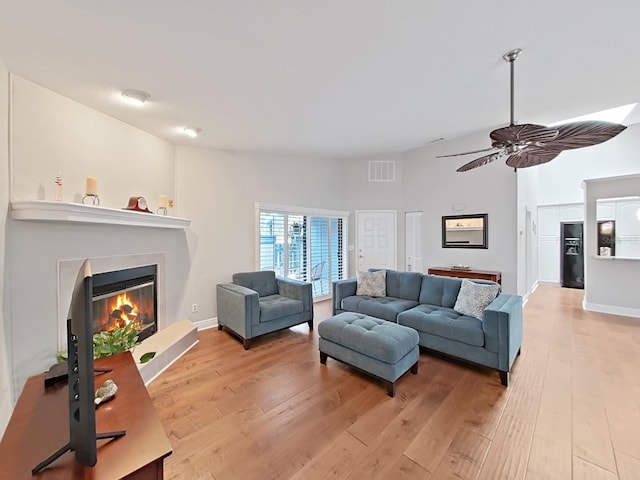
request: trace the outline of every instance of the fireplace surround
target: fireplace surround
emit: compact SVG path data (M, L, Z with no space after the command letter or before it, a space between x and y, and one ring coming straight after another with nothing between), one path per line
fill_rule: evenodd
M166 298L165 283L166 265L165 254L161 252L155 253L90 258L91 265L94 278L94 297L108 296L115 291L124 290L133 296L143 293L146 302L150 294L149 290L153 291L153 297L155 317L153 332L159 331L167 327L166 310ZM73 285L78 269L84 259L58 260L58 351L66 350L66 323ZM153 282L154 287L146 286L146 292L137 292L135 287ZM151 331L143 334L141 340L151 335ZM110 315L119 308L111 308ZM142 316L149 316L146 308ZM103 307L107 310L111 306Z

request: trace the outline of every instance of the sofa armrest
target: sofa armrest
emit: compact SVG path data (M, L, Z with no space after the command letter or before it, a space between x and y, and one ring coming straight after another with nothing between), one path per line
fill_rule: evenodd
M333 315L336 315L337 310L341 310L341 304L343 299L347 297L355 295L357 290L357 282L355 278L343 280L333 282L332 288L333 292L333 298L332 302L333 310Z
M230 283L224 283L216 285L217 299L217 310L218 324L226 326L244 338L252 338L252 325L258 325L260 312L259 303L259 297L257 292L246 287Z
M523 330L522 297L518 295L500 294L485 310L482 324L485 337L485 349L498 354L498 370L508 372L521 346Z
M276 277L277 282L280 295L297 300L302 301L304 307L304 311L313 311L313 305L312 284L310 283L282 277Z

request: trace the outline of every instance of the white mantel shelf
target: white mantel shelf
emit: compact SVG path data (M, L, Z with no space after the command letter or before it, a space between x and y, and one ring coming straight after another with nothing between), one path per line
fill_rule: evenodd
M190 226L191 220L177 217L166 216L142 212L63 202L33 200L35 201L15 201L11 203L12 217L16 220L97 224L123 225L175 229L185 229Z

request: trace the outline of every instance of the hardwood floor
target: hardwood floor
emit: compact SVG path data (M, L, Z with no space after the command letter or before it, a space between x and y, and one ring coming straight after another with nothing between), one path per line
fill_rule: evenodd
M509 479L614 479L625 480L640 479L640 319L582 311L583 291L541 285L526 304L522 355L516 360L507 390L501 386L497 373L421 353L418 375L407 374L399 380L395 399L387 396L384 385L332 359L321 367L317 347L317 329L310 333L306 324L257 339L249 351L225 332L214 329L199 332L201 342L147 387L175 452L165 460L166 479L367 479ZM316 305L316 322L331 315L329 301Z

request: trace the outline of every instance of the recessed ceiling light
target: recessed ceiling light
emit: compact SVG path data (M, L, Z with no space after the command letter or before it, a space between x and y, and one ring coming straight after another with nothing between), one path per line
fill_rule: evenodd
M192 138L194 138L198 136L198 135L202 130L201 128L193 127L186 127L182 130L186 135Z
M122 90L122 95L126 100L135 105L140 106L144 105L146 101L150 98L149 94L145 92L137 90Z

